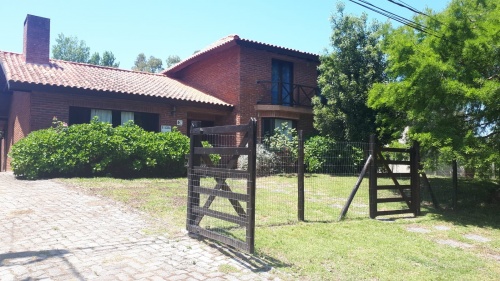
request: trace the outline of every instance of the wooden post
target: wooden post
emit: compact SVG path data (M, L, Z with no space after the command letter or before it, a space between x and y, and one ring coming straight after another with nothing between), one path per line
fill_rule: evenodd
M410 158L411 165L410 163L411 179L411 194L412 206L413 212L415 216L419 216L421 211L420 204L420 186L419 167L420 169L419 151L420 147L418 142L414 142L411 149Z
M453 210L456 210L457 206L457 200L458 202L457 196L458 198L458 170L457 161L455 160L453 160L452 165L452 175L453 193L453 199L452 206Z
M431 197L434 207L439 210L440 208L441 210L439 203L436 198L429 180L427 177L425 172L422 172L421 175L424 181L425 182Z
M251 118L249 125L248 137L249 137L248 143L248 147L250 150L248 156L248 167L249 179L247 182L247 193L249 196L249 201L247 204L247 215L249 218L249 224L247 228L246 235L246 240L249 250L248 248L249 253L254 254L255 228L255 207L256 185L256 149L257 123L255 118Z
M370 218L374 219L377 215L377 204L376 200L377 196L377 150L376 137L373 133L370 137L370 142L369 147L372 157L370 168L369 192L369 208Z
M342 218L346 215L349 208L356 194L369 167L373 159L373 155L369 155L369 156L360 174L356 183L353 188L349 197L341 212L340 217L339 215L338 221L342 220Z
M300 221L304 221L305 219L305 209L304 186L304 148L303 131L301 130L299 131L298 148L298 203L298 220Z

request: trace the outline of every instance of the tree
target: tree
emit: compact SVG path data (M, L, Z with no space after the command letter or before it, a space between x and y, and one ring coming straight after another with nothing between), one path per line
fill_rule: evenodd
M480 170L491 169L491 164L496 163L497 170L500 165L500 49L499 45L500 35L500 1L462 0L453 0L443 12L437 14L427 11L428 16L420 15L414 17L414 21L428 28L423 31L416 30L406 26L395 29L388 30L383 48L387 55L389 83L376 83L369 94L368 104L372 109L388 108L397 111L404 120L403 124L391 124L395 126L409 126L409 138L419 141L424 149L430 152L441 152L453 159L462 160L468 168Z
M379 44L384 26L374 20L371 24L367 24L367 15L363 13L360 17L344 14L344 3L337 3L337 12L331 19L332 28L331 43L332 51L321 56L320 73L318 81L323 96L327 102L323 102L318 98L314 101L315 127L322 135L330 137L338 141L368 141L370 134L376 132L375 120L377 112L367 107L366 103L369 90L373 83L384 81L386 64L383 53L380 48Z
M89 60L90 52L90 48L86 46L85 41L79 41L77 37L66 37L61 32L56 40L56 45L53 46L52 49L53 58L68 61L87 63Z
M166 60L166 64L167 68L169 68L174 65L180 62L181 60L181 58L179 56L175 55L170 55Z
M116 59L113 53L109 51L104 51L101 61L100 65L103 66L115 67L115 68L119 67L119 62L116 62Z
M56 40L56 45L53 46L52 49L53 58L68 61L93 64L96 65L114 67L119 67L119 62L115 62L116 59L113 53L109 51L104 51L102 58L100 56L98 52L94 52L90 57L90 47L87 47L85 41L81 40L76 37L66 37L61 32Z
M144 53L140 53L137 57L132 68L132 70L137 71L149 72L153 73L157 73L163 70L162 64L162 60L153 56L150 56L147 60Z
M94 52L96 53L93 53L89 61L88 62L89 64L100 65L101 60L100 56L98 52Z

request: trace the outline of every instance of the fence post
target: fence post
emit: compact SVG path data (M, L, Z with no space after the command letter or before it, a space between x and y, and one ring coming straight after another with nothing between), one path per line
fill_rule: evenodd
M377 209L377 202L376 204L377 192L377 150L376 137L373 133L370 137L370 142L369 147L371 154L373 158L371 162L370 169L369 192L369 208L370 218L374 219L376 217Z
M414 211L415 216L419 216L421 211L420 204L420 179L419 174L420 162L419 151L420 149L419 142L414 141L411 152L411 163L410 170L412 174L411 177L411 183L412 187L411 189L412 207Z
M298 134L298 159L297 163L298 167L298 218L299 221L304 221L305 206L304 189L304 147L303 132L301 129Z
M247 216L249 216L249 224L246 235L247 236L246 241L249 246L248 251L252 254L254 253L255 235L255 207L256 185L256 144L257 126L257 122L255 118L251 118L249 123L248 136L249 136L248 147L251 151L248 156L248 170L250 179L247 183L247 193L249 196L250 200L247 206Z
M456 210L457 206L458 188L458 168L457 161L455 160L453 160L452 165L452 175L453 193L453 199L452 206L453 210Z

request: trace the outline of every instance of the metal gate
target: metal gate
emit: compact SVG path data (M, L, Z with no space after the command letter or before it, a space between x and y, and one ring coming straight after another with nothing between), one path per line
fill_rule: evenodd
M256 120L252 118L248 124L215 127L197 128L191 128L190 151L188 174L188 190L187 229L190 233L194 233L209 238L250 253L254 253L255 219L256 150ZM238 166L246 168L237 169ZM199 204L204 201L203 205Z
M419 171L419 146L416 141L411 148L398 148L378 147L373 138L370 142L373 158L371 163L369 188L370 200L370 217L373 218L383 215L390 215L412 213L416 216L420 216L420 194ZM404 203L404 208L391 206L386 203L400 203ZM394 155L391 157L384 156L384 153Z

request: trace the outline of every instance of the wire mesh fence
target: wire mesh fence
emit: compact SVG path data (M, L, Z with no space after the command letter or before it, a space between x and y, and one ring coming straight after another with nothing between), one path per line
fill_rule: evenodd
M337 143L335 149L329 149L329 153L321 156L321 165L316 167L314 173L310 171L306 163L304 178L304 217L306 221L333 221L337 220L354 186L358 180L359 174L369 155L368 143ZM299 204L299 193L298 154L291 148L278 150L262 140L257 146L257 158L256 225L274 225L294 223L298 221ZM366 175L349 210L349 217L367 217L369 212L368 205L368 182Z
M312 161L306 146L305 172L303 176L304 188L304 221L317 222L326 222L338 220L357 182L361 182L347 213L346 219L369 218L369 172L360 177L361 171L371 153L369 143L336 142L334 147L329 147L326 153L317 156ZM262 226L292 224L298 222L300 205L299 162L297 150L292 147L281 147L277 149L263 138L257 141L256 156L256 171L255 226ZM420 198L425 206L435 207L432 203L437 203L443 208L451 207L455 194L451 179L451 165L439 169L425 172L420 181ZM213 218L205 218L202 226L225 234L232 231L231 235L244 239L244 233L238 223L217 220ZM205 135L203 146L223 147L236 145L240 139L236 135L228 136ZM212 202L213 210L222 213L231 213L238 216L237 209L232 202L224 198L217 198ZM247 178L228 178L223 183L236 193L247 194ZM231 155L212 154L210 158L216 167L225 167ZM222 183L212 177L200 177L200 187L213 188ZM405 208L405 202L388 202L380 205L381 209ZM239 156L235 169L243 171L247 170L247 156ZM406 174L409 170L408 165L396 165L389 168L397 174ZM398 190L379 190L380 198L399 196ZM410 177L396 175L397 181L402 185L410 185ZM394 184L390 178L379 179L379 185ZM207 195L202 195L200 199L201 205L211 198ZM385 157L395 160L397 156L388 153ZM247 209L244 203L240 208ZM319 165L313 161L319 161Z

